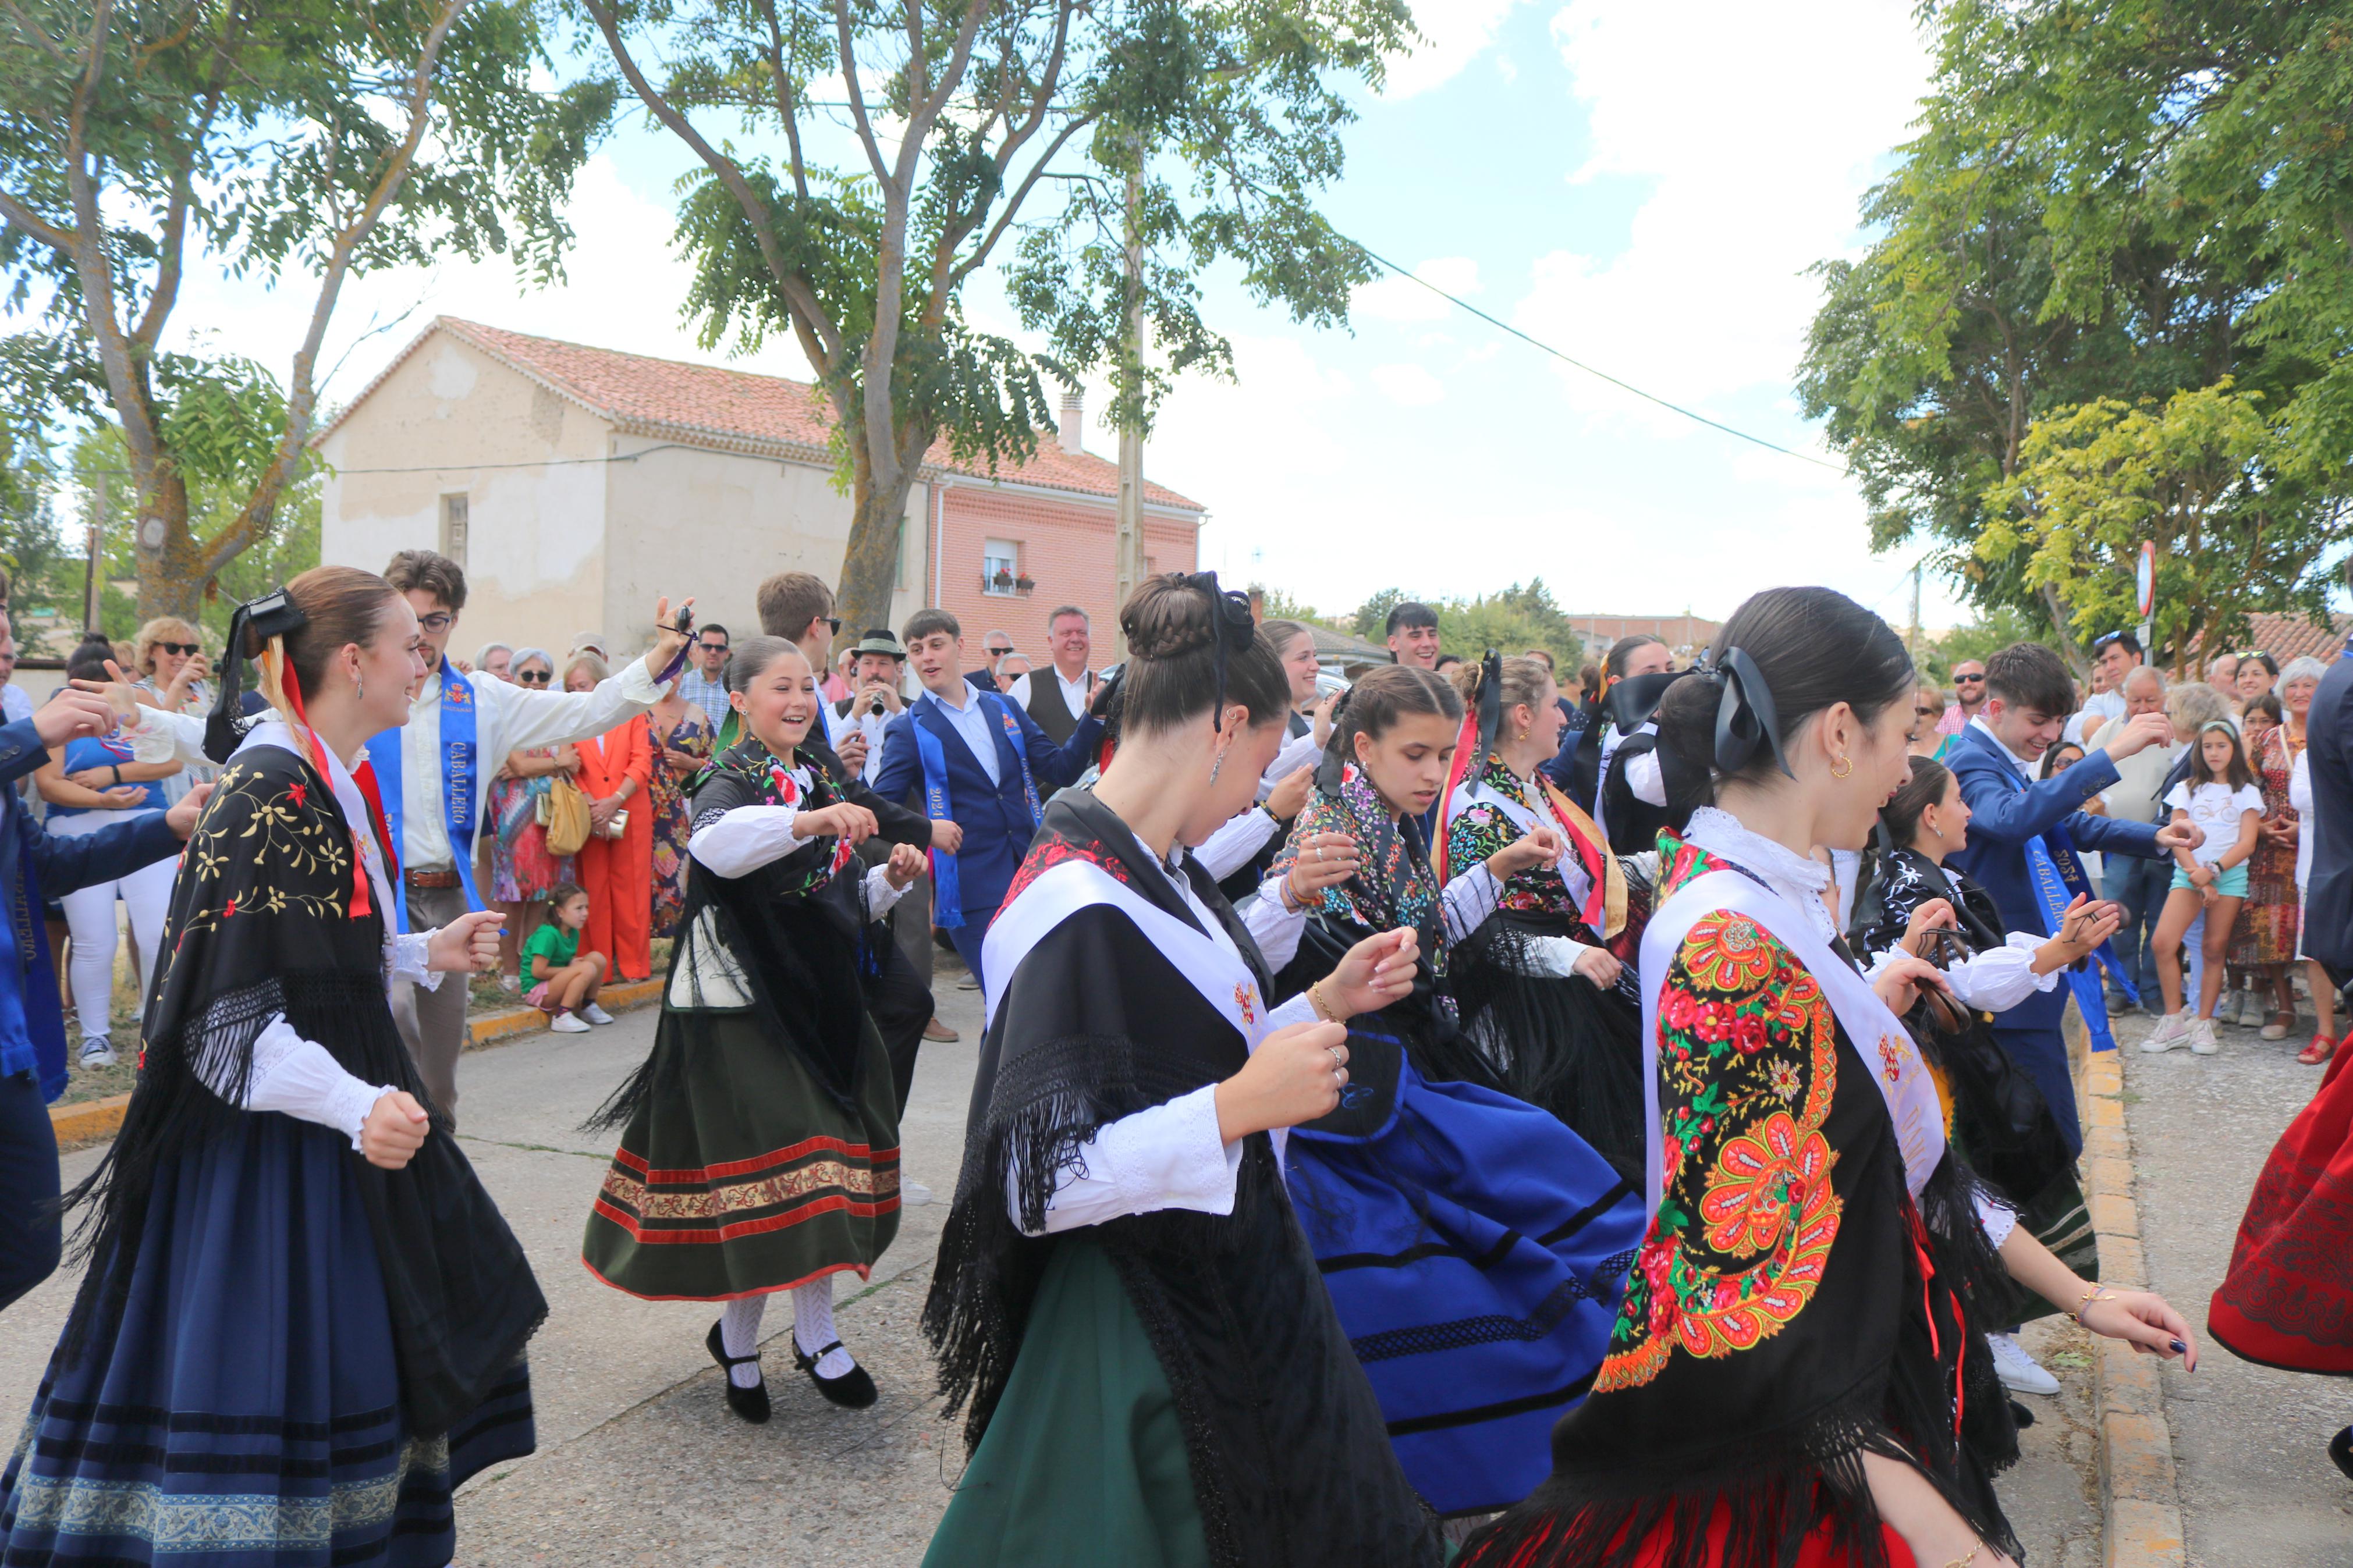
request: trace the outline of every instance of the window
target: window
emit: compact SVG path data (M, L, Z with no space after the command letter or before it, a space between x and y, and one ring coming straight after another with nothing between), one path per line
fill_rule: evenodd
M990 595L1010 596L1017 595L1021 580L1018 542L991 539L985 541L983 557L983 592Z
M462 568L466 566L469 523L469 497L463 494L442 496L439 552Z

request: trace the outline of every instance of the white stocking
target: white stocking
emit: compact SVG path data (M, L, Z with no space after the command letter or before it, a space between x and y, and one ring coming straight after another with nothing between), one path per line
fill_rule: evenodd
M793 1292L796 1313L796 1337L803 1354L814 1354L818 1350L838 1340L832 1319L832 1277L828 1275L796 1288ZM846 1350L837 1348L818 1360L817 1374L828 1379L845 1375L857 1365Z
M757 1352L758 1331L765 1303L765 1295L754 1295L725 1302L720 1321L722 1348L729 1357L752 1356ZM733 1385L743 1388L756 1387L762 1381L761 1368L756 1361L728 1367L728 1377Z

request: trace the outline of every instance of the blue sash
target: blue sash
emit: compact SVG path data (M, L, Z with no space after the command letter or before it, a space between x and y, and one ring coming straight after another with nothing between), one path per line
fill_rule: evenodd
M2026 845L2030 879L2049 936L2058 934L2064 910L2077 894L2090 894L2088 879L2063 827L2055 827L2050 835L2032 837ZM2105 941L2094 952L2099 969L2069 967L2063 972L2083 1014L2094 1052L2116 1049L2099 973L2103 970L2133 1004L2139 1001L2137 988L2108 944Z
M922 722L919 714L910 714L923 771L925 812L930 820L948 820L952 817L944 751L938 737ZM974 699L998 720L1008 739L1022 781L1025 798L1033 831L1042 817L1042 809L1027 757L1025 740L1010 707L999 694L976 691ZM964 924L955 856L932 852L931 858L934 887L934 922L944 929L958 929Z
M478 796L477 709L470 685L444 659L440 666L438 747L441 761L441 788L453 863L470 910L485 909L473 880L472 865ZM372 737L365 747L380 787L393 853L400 863L406 863L402 748L405 727L395 727ZM406 876L401 876L396 887L397 930L409 931Z

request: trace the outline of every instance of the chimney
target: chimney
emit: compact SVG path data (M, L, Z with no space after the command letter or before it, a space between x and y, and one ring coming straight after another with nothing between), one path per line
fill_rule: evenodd
M1264 591L1262 587L1254 584L1248 590L1248 600L1253 625L1262 625L1265 618L1264 606Z
M1077 454L1082 452L1083 401L1082 388L1067 385L1060 395L1060 416L1057 425L1060 447L1067 453Z

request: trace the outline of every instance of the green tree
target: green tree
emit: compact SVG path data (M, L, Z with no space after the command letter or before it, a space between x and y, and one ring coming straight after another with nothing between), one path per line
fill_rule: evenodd
M1011 245L1011 297L1025 324L1046 334L1058 374L1110 369L1122 427L1141 429L1168 376L1188 368L1228 373L1229 346L1199 318L1197 276L1221 259L1239 261L1247 288L1304 321L1337 323L1373 264L1323 223L1310 199L1341 167L1340 129L1352 116L1335 78L1378 85L1383 58L1410 36L1404 0L1149 0L1107 7L1072 0L575 0L643 108L690 149L700 166L682 189L678 245L695 272L688 305L707 345L750 349L787 334L818 373L854 512L839 592L849 626L886 619L909 492L935 441L965 458L1024 459L1048 416L1036 364L1008 340L970 327L959 302L970 276ZM1121 347L1133 312L1149 330L1157 361L1133 364ZM739 126L748 144L723 140L718 123ZM1132 250L1140 283L1125 282Z
M231 562L271 535L313 429L322 345L345 280L370 269L512 251L529 273L549 276L568 234L557 213L613 95L606 83L541 93L532 77L547 64L531 0L164 0L129 6L104 0L11 0L0 15L0 264L17 298L45 300L40 331L20 335L15 367L36 372L20 388L46 416L119 425L128 475L141 612L190 615ZM283 378L248 357L214 349L164 350L189 267L216 264L232 275L307 279L307 328ZM235 494L237 506L203 533L190 513L191 485Z
M2029 584L2064 589L2078 637L2138 622L2137 567L2142 540L2156 544L2156 647L2171 649L2175 678L2204 664L2211 649L2247 640L2250 611L2287 584L2299 607L2320 616L2329 576L2319 568L2322 552L2338 535L2346 503L2303 481L2298 432L2263 417L2261 394L2238 392L2227 382L2181 393L2163 402L2103 399L2038 420L2027 437L2017 474L1989 495L1993 513L1977 548L1990 558L2023 558Z
M1922 647L1919 660L1922 676L1943 686L1950 686L1952 669L1966 659L1982 662L2000 649L2023 642L2040 642L2058 649L2058 637L2039 607L2030 612L2005 605L1993 608L1970 624L1950 630L1944 637Z
M1391 587L1377 591L1351 612L1348 627L1356 636L1378 643L1385 638L1387 617L1392 609L1414 597L1403 589Z

